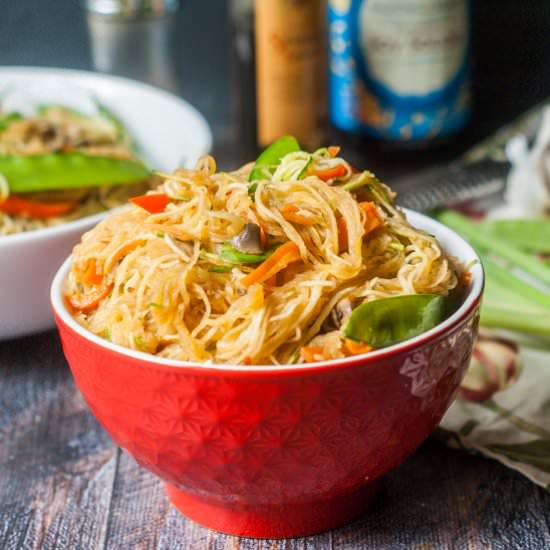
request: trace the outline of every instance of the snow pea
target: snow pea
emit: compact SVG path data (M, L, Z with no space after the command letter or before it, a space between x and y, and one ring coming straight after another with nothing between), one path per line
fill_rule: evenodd
M349 191L353 191L361 188L367 186L374 184L381 184L380 180L373 174L369 171L364 171L354 176L353 176L349 182L342 186L343 189Z
M281 160L287 154L301 150L299 143L293 136L282 136L270 145L259 155L249 176L249 181L254 182L264 179L270 179ZM252 183L249 190L250 193L255 192L256 184Z
M352 177L347 183L342 186L343 189L349 191L356 191L363 188L367 194L379 205L389 212L393 212L394 210L393 204L394 204L393 198L383 184L375 175L368 171L364 171Z
M238 250L228 243L225 243L221 250L220 255L223 259L232 263L241 264L254 263L258 263L263 261L274 251L272 250L268 251L262 254L251 254L242 252Z
M0 173L4 175L12 193L23 193L91 187L126 184L147 179L152 174L141 161L133 160L125 160L106 157L86 155L78 152L65 152L61 153L52 153L30 156L0 155Z
M313 155L309 155L309 157L306 163L298 176L299 181L300 180L304 178L305 178L313 163Z
M418 335L432 328L441 322L446 317L447 309L444 297L431 294L418 294L389 297L367 302L354 309L344 329L344 333L347 338L367 344L375 348L386 347Z
M226 273L230 272L232 268L229 266L214 266L207 270L210 272L217 273Z

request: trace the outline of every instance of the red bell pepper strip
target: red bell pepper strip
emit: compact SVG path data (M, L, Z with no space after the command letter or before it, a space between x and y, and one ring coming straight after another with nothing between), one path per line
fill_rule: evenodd
M135 197L131 198L130 202L152 214L160 213L163 212L167 205L170 201L170 199L166 194L162 193L155 193L153 194L148 194Z
M324 181L326 181L337 178L342 177L347 175L347 167L343 164L339 164L335 166L324 170L314 171L313 170L312 174Z
M66 214L75 208L76 203L72 202L44 203L27 200L11 194L7 199L0 203L0 211L7 214L30 218L42 219L46 219L59 216Z

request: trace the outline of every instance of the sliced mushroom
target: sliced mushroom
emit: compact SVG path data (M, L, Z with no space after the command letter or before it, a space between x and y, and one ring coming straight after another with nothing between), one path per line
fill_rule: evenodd
M259 254L263 252L263 249L261 243L261 230L259 226L253 223L247 223L241 232L230 240L230 242L234 248L244 253L255 254Z
M353 309L350 299L344 298L337 303L333 309L332 312L333 321L337 327L341 327L345 323L347 319L351 314Z

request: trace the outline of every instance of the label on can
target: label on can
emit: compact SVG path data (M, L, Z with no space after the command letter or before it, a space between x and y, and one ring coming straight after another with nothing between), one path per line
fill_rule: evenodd
M329 0L330 78L330 109L332 122L341 129L391 140L423 140L442 136L455 132L463 126L469 116L470 102L468 70L469 48L469 9L467 0Z

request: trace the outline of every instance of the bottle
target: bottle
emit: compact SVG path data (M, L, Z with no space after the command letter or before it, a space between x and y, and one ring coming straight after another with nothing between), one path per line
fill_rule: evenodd
M324 0L243 0L233 0L232 11L235 47L237 62L236 72L239 82L237 94L240 99L240 114L241 136L252 135L256 145L264 147L285 133L294 135L305 148L316 148L322 141L326 123L326 4Z
M249 160L257 155L256 122L256 69L254 15L254 0L232 0L230 7L230 13L232 26L233 80L235 85L234 96L236 119L236 123L241 155L244 161Z
M467 122L470 112L469 56L470 50L469 11L468 0L329 0L328 18L329 26L330 120L335 127L346 132L364 135L402 147L430 146L459 131Z

